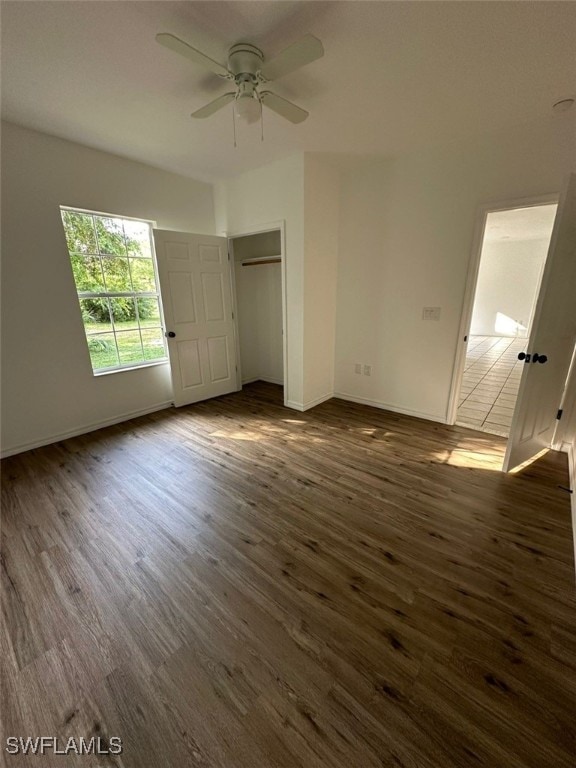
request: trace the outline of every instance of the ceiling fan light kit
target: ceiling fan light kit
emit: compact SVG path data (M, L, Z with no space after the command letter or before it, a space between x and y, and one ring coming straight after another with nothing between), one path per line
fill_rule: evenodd
M253 83L247 81L239 83L237 92L235 96L234 113L237 118L249 124L257 122L261 117L262 108L260 99L257 90Z
M158 43L200 65L222 78L235 83L236 90L223 94L208 104L192 113L192 118L201 119L209 117L233 101L234 136L235 134L235 117L249 124L262 120L262 104L294 124L302 123L308 116L308 112L289 101L268 90L261 91L260 86L290 73L322 57L324 53L322 42L312 35L307 35L285 49L275 58L267 63L261 50L250 43L238 43L230 48L227 67L225 67L170 33L160 33L155 37Z

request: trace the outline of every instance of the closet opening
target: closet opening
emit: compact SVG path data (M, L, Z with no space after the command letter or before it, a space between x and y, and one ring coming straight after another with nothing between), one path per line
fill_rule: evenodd
M237 329L238 389L251 382L262 381L282 387L286 401L285 285L284 241L282 225L272 229L231 236L229 240L233 287L237 321Z

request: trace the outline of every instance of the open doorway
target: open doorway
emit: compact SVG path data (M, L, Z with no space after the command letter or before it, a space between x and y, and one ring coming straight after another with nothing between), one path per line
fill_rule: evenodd
M284 290L283 232L280 227L272 229L230 237L230 251L232 259L233 278L237 316L237 326L238 388L255 381L262 381L282 386L286 392L285 383L286 372L284 334L284 319L285 315Z
M529 335L558 204L551 203L493 210L486 213L469 325L466 336L467 344L464 362L459 371L459 390L455 418L457 424L508 438L524 364L517 357L523 352Z

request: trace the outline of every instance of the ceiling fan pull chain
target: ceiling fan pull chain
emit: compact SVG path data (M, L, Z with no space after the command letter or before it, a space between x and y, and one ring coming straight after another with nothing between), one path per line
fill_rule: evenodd
M233 121L233 128L234 144L234 148L237 148L236 132L235 115L235 110L233 107L232 111Z
M261 142L264 142L264 132L263 115L263 111L261 99L259 98L260 109L261 123Z

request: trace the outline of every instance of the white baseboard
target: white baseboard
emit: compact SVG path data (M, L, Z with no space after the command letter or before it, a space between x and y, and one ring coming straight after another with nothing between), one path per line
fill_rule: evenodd
M5 449L0 452L0 458L6 458L10 456L57 442L73 437L91 432L151 413L168 408L173 405L171 401L167 401L147 408L125 413L99 422L95 422L44 438L15 446Z
M286 406L299 411L303 412L308 410L334 397L333 393L327 393L327 394L306 402L307 403L303 403L292 401L286 401L285 404Z
M285 406L295 410L302 411L306 410L305 409L303 404L293 401L288 400L286 401L285 402Z
M384 402L356 396L343 392L335 392L334 397L340 399L389 411L441 423L446 423L445 418L442 416L411 410Z
M329 392L321 396L309 401L304 404L303 410L305 411L310 409L316 406L333 398L334 396L333 392Z
M247 379L242 379L242 385L246 385L257 381L261 381L282 386L285 384L283 380L270 377L262 376L254 376L256 377L251 377Z
M264 382L282 386L284 385L284 381L282 380L271 377L263 376L259 376L259 380Z

